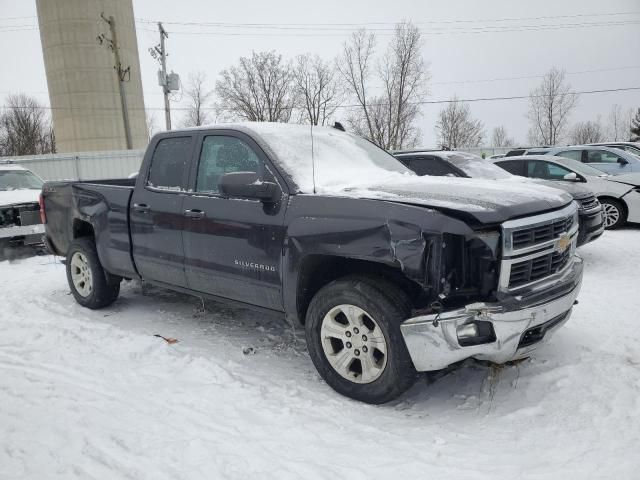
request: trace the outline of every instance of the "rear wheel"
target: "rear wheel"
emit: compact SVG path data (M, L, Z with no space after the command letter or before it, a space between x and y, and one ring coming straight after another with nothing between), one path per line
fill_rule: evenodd
M305 326L308 348L313 362L323 379L336 391L346 396L369 403L378 404L393 400L413 385L416 374L400 330L400 325L411 313L410 302L406 295L394 285L386 280L373 277L354 276L334 281L324 287L314 296L308 309Z
M622 203L616 200L607 198L602 198L600 202L603 208L604 223L605 229L614 229L619 227L626 223L626 211Z
M66 266L68 283L74 297L79 304L91 309L98 309L108 306L116 300L119 294L121 279L105 272L100 263L93 240L87 237L83 237L73 241L68 250Z

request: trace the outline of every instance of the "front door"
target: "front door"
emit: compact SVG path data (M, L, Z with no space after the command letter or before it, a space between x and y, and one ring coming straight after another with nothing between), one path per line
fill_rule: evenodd
M130 219L133 257L138 271L144 280L155 281L186 288L187 284L184 266L184 254L182 232L184 222L183 205L189 174L190 161L194 139L193 134L160 139L155 145L150 145L151 158L145 158L141 171L149 173L143 178L138 178L130 206Z
M238 132L219 131L214 134L203 134L199 140L199 160L192 170L190 185L191 193L185 196L183 207L185 217L184 242L187 281L190 289L278 310L282 310L281 273L282 252L284 237L284 223L285 200L272 204L259 201L222 197L217 184L223 174L233 172L257 172L262 180L273 181L283 186L283 182L278 180L265 154L251 138Z

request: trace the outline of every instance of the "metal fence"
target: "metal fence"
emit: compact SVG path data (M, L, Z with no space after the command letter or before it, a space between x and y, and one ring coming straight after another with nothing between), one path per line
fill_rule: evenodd
M112 178L127 178L130 174L138 171L144 154L144 150L120 150L116 151L105 151L39 155L12 157L0 157L0 161L9 160L30 170L45 180L92 180Z

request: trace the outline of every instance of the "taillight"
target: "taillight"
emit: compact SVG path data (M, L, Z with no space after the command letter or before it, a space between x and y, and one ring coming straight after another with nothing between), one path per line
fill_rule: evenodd
M46 223L46 215L45 210L44 199L42 193L41 193L39 197L40 217L42 225Z

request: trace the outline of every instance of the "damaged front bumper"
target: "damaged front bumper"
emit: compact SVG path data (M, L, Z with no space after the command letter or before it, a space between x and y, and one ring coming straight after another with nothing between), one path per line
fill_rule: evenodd
M464 359L471 358L499 363L526 357L546 338L568 320L581 287L583 264L577 255L570 268L550 286L544 295L539 291L531 295L515 296L504 302L471 304L460 309L410 318L401 324L401 331L417 372L439 370Z

